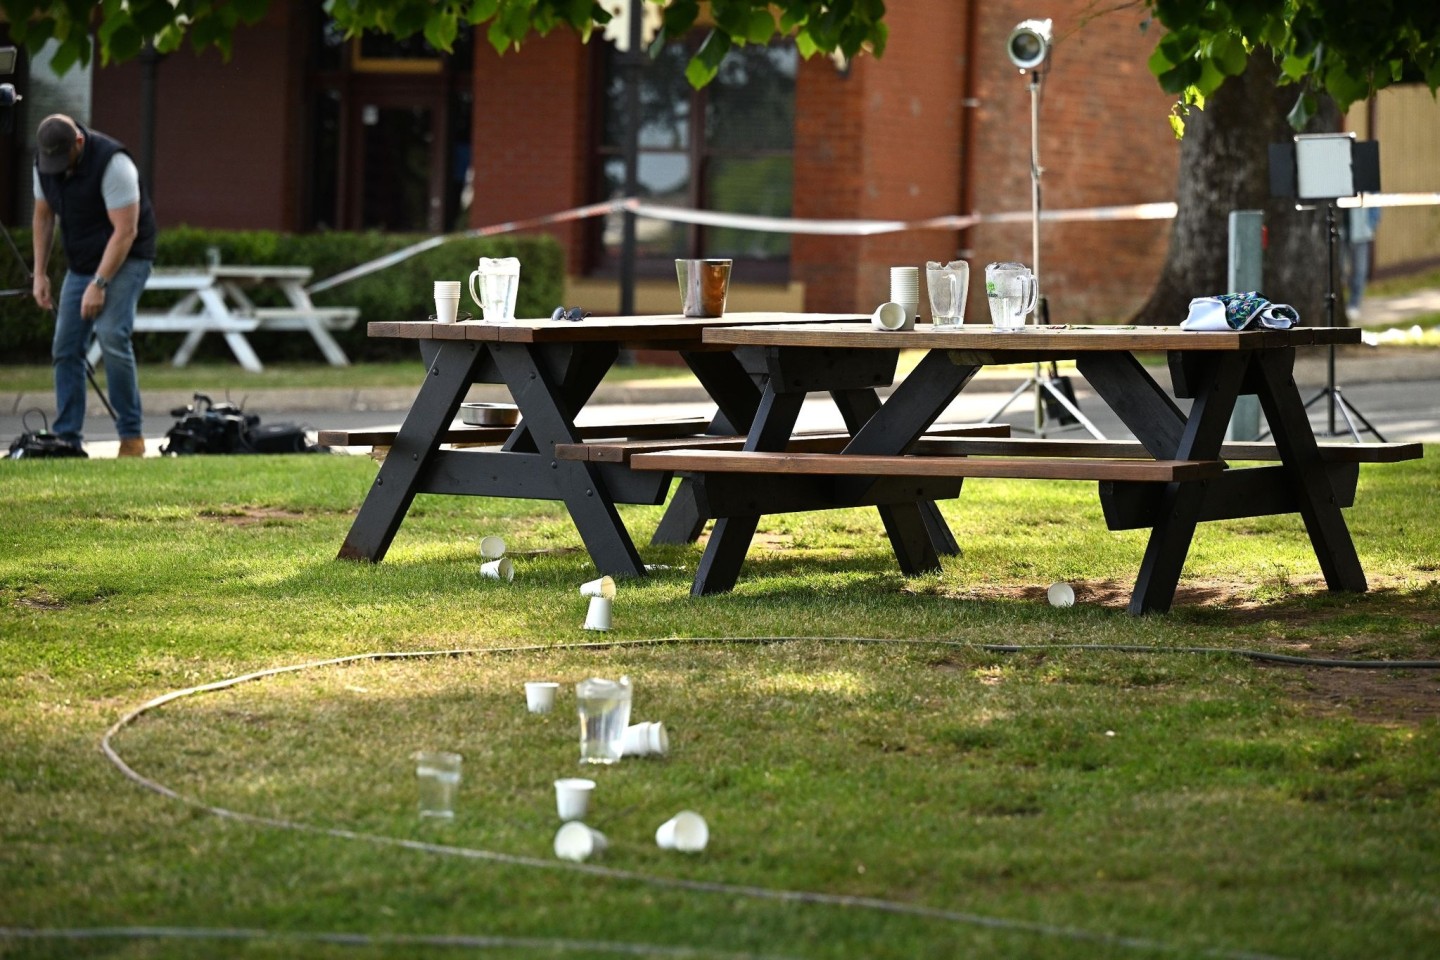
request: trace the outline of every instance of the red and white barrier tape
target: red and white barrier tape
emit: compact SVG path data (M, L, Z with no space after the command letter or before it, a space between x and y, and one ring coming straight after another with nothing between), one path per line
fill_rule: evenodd
M871 236L918 230L960 230L983 224L1005 224L1030 222L1031 211L1009 211L991 214L945 215L917 220L811 219L763 216L673 207L648 203L635 198L622 198L526 219L498 223L466 231L434 237L313 283L307 290L314 294L388 267L448 242L498 235L628 211L639 217L696 225L763 232L835 236ZM1042 222L1087 222L1173 219L1178 211L1175 202L1155 202L1125 205L1041 211ZM1406 193L1402 194L1372 194L1336 201L1339 207L1423 206L1440 204L1440 193Z

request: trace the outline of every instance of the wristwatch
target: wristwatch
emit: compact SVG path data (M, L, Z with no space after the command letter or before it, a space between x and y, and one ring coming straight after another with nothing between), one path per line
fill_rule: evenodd
M92 282L98 289L102 291L106 290L109 284L109 280L98 274L92 278Z

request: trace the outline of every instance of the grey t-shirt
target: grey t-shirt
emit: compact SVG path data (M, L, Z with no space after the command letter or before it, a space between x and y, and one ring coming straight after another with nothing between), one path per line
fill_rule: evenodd
M132 159L125 153L119 152L114 155L104 172L102 179L102 191L107 209L116 209L137 204L140 200L140 187L138 170ZM35 200L43 200L44 196L40 182L38 168L32 167L33 191Z

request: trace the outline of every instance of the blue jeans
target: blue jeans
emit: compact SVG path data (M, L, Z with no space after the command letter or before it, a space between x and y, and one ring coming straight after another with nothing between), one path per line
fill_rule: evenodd
M86 356L92 331L101 347L110 403L116 414L118 434L122 438L143 437L141 403L131 337L138 301L152 268L151 260L127 259L107 288L105 305L100 315L91 321L81 318L81 300L93 276L67 270L58 300L57 322L52 347L57 413L52 432L75 445L81 443L86 407Z

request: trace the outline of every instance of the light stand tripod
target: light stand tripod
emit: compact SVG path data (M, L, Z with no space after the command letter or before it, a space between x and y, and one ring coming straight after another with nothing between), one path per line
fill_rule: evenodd
M1052 361L1047 375L1044 363L1036 363L1032 374L1014 390L1000 407L982 422L993 423L1018 399L1027 392L1033 392L1034 418L1032 427L1018 427L1014 429L1031 432L1037 439L1046 437L1051 402L1058 407L1054 420L1058 424L1053 430L1067 430L1084 427L1095 439L1105 439L1102 433L1081 412L1068 382L1059 376L1056 364ZM1039 93L1045 54L1037 61L1020 59L1016 53L1016 38L1025 39L1023 23L1011 40L1011 55L1016 64L1031 63L1029 81L1031 133L1030 164L1032 211L1032 271L1036 279L1035 322L1039 325L1049 325L1048 303L1041 287L1039 227L1041 200L1040 186L1042 171L1039 161ZM1028 68L1022 65L1022 74Z
M90 362L87 353L84 359L85 372L88 380L112 420L118 424L118 417L96 379L94 366ZM21 267L22 272L33 288L34 275L5 224L0 220L0 232ZM29 289L16 288L0 290L0 298L29 296L33 290Z
M1378 441L1385 442L1385 438L1362 413L1348 402L1336 382L1336 361L1335 344L1328 346L1327 384L1303 405L1306 410L1322 399L1328 399L1328 436L1341 435L1336 425L1337 409L1345 420L1347 431L1358 444L1363 432L1373 433ZM1336 217L1337 204L1332 200L1326 204L1327 242L1327 327L1336 326L1338 292L1337 287L1337 262L1338 228ZM1363 426L1363 430L1357 428L1356 420Z

